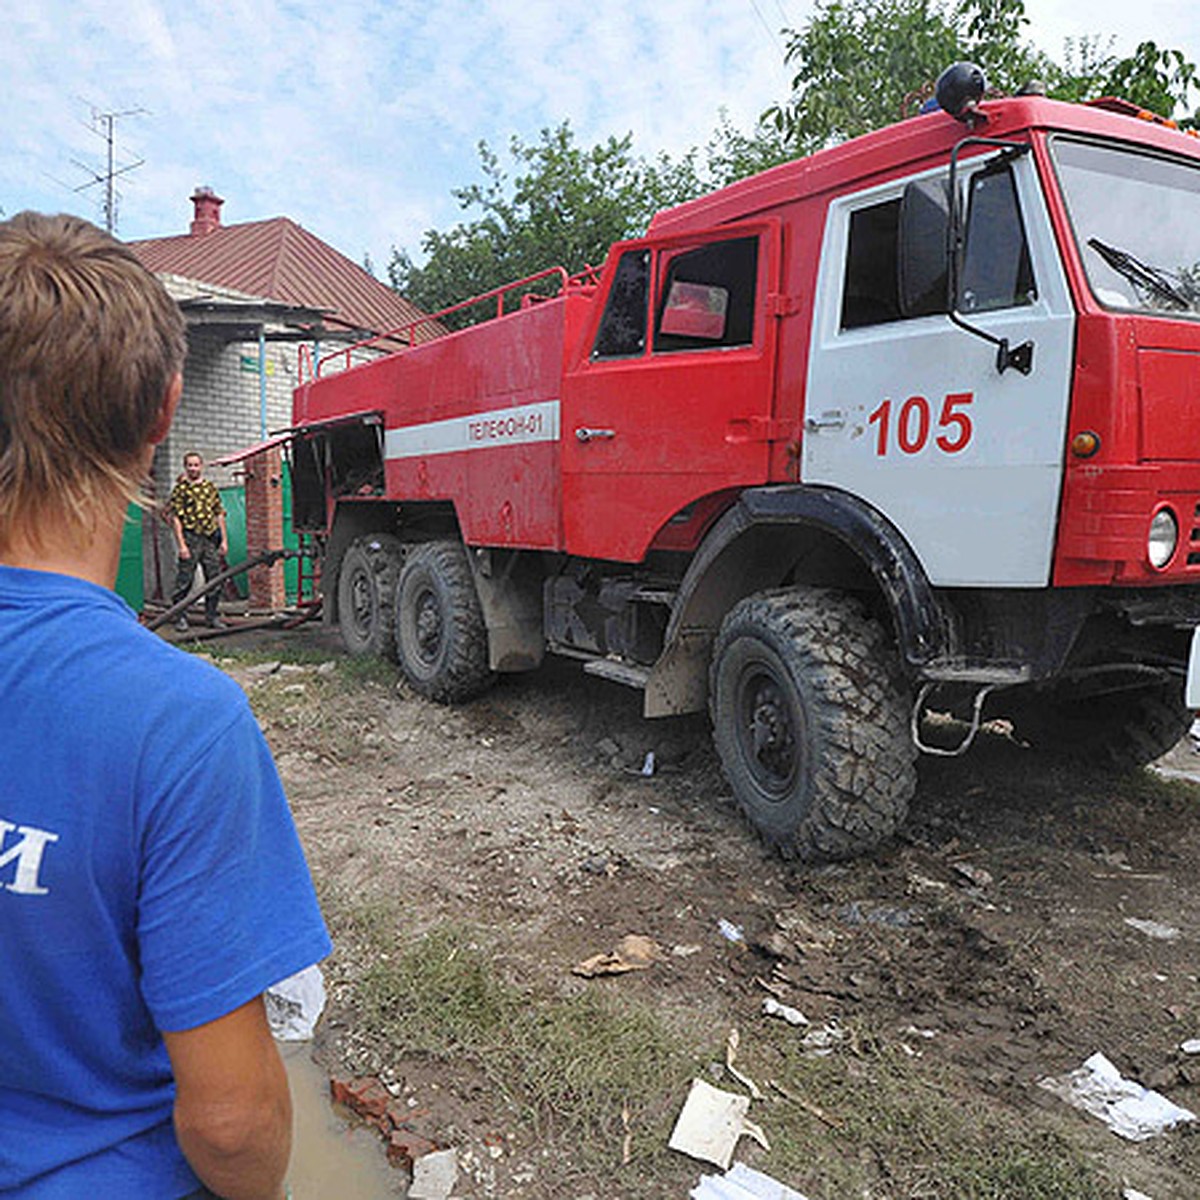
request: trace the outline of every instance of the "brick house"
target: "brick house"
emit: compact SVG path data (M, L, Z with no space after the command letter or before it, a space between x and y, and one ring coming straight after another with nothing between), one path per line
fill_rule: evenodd
M297 383L301 353L313 361L325 352L420 321L424 314L358 265L285 216L225 226L221 222L222 198L203 186L192 194L193 216L188 233L130 242L130 249L162 280L183 311L187 322L188 349L183 396L171 434L156 452L153 469L155 496L164 501L181 469L184 453L195 449L211 464L237 450L266 440L270 433L290 425L292 392ZM141 590L131 587L120 589L137 608L144 597L169 598L175 563L173 540L161 517L148 513L143 521ZM246 479L246 469L240 461L210 466L208 474L228 496ZM231 562L243 550L231 535ZM416 332L415 340L434 335L431 326ZM278 481L280 469L267 463L264 470Z

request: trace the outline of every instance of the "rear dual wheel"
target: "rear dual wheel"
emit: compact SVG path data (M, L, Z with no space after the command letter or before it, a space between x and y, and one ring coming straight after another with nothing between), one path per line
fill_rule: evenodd
M852 596L824 589L797 588L757 594L742 601L726 616L715 644L710 672L710 709L716 747L737 804L765 841L786 857L842 859L871 849L891 837L904 818L916 786L915 749L908 729L908 698L900 679L895 651L883 629Z
M342 559L337 580L338 624L343 641L350 654L357 656L372 655L391 658L395 651L393 627L395 590L403 556L402 546L397 538L386 534L372 534L357 539L350 544Z
M395 593L395 630L396 656L405 679L417 694L442 703L455 703L471 699L489 688L496 678L489 665L487 632L465 547L459 542L446 540L414 544L408 548Z

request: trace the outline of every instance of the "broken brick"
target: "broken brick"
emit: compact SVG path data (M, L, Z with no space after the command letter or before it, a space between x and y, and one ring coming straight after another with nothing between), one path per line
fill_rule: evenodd
M410 1130L399 1129L393 1131L388 1141L387 1156L390 1163L395 1166L404 1165L411 1166L416 1159L439 1149L438 1144Z
M333 1079L330 1083L331 1096L334 1102L342 1104L357 1115L375 1123L387 1122L387 1111L392 1097L378 1080L368 1077L360 1077L348 1081Z

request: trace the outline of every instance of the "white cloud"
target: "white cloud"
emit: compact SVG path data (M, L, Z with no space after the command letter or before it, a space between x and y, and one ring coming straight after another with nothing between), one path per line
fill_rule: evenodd
M393 242L416 251L424 228L448 226L461 216L449 189L477 178L476 143L482 138L501 150L513 134L532 140L540 129L569 118L582 144L633 131L638 153L679 152L708 140L723 106L742 129L787 88L779 26L799 26L811 10L811 0L607 0L358 0L232 0L201 6L181 0L49 0L10 15L0 51L0 76L6 81L6 136L0 148L0 206L10 213L22 207L67 208L95 217L98 188L72 192L89 177L72 160L103 170L104 144L88 127L91 103L109 111L148 110L117 121L120 163L145 158L145 165L121 178L121 234L132 238L186 231L191 188L205 182L225 197L228 222L288 214L356 260L367 250L381 268ZM1083 11L1060 0L1028 0L1031 40L1058 56L1063 36L1114 32L1124 53L1144 35L1200 58L1198 19L1184 0L1148 0L1135 10L1114 0L1096 0Z

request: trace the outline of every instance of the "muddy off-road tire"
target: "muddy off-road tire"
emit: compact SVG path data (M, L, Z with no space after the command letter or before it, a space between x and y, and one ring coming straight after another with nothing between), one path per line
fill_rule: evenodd
M868 851L889 838L904 819L916 785L915 750L908 728L909 699L899 680L896 653L881 626L850 596L826 589L798 588L761 593L741 601L725 618L715 644L710 672L710 710L716 747L736 802L764 840L786 857L835 860Z
M487 632L466 553L460 542L433 541L409 547L396 591L396 655L403 675L417 694L442 703L455 703L471 699L489 688L496 678L489 667Z
M1016 738L1042 754L1068 762L1085 763L1125 772L1147 765L1174 747L1185 734L1193 718L1184 704L1182 681L1170 681L1144 688L1081 698L1063 690L1049 691L1018 703L1008 715Z
M357 656L374 655L391 659L395 651L393 628L396 586L403 556L401 544L396 538L384 533L357 538L347 549L343 557L337 579L338 625L343 641L350 654Z

